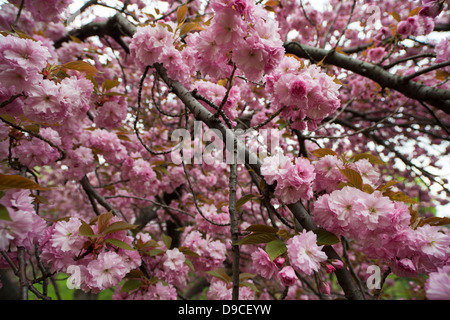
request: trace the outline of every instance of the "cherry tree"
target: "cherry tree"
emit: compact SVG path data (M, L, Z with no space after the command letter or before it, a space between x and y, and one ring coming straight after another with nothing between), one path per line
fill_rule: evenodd
M19 299L50 299L49 288L61 286L93 295L113 289L112 299L207 299L211 300L396 299L396 286L409 280L407 299L450 299L448 216L436 216L436 208L448 203L449 189L444 170L449 169L450 131L450 38L449 3L441 0L403 1L329 0L320 7L307 0L115 1L56 1L10 0L0 5L0 153L2 173L0 177L0 261L5 289L17 288ZM97 15L99 7L111 15Z

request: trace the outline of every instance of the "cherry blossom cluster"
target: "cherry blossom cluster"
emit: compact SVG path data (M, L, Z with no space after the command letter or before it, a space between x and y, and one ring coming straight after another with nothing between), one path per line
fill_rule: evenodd
M44 234L39 240L42 261L50 266L52 272L63 272L71 275L68 281L71 286L87 291L97 292L118 285L129 271L141 266L141 258L137 251L120 248L112 243L124 243L131 247L133 238L127 235L125 230L108 232L107 228L120 220L115 217L110 218L109 223L104 227L100 223L90 226L79 218L73 216L68 219L59 221L46 229ZM80 234L80 229L83 225L92 231L91 237Z
M291 56L284 56L280 63L276 68L273 73L267 76L267 89L272 95L271 102L276 110L285 107L282 112L282 116L292 121L291 127L303 131L308 123L308 129L313 130L317 127L317 123L321 122L324 118L335 111L340 106L339 93L340 84L335 80L334 76L330 76L325 73L316 65L312 65L304 67L299 60Z
M280 153L269 157L264 158L261 168L261 173L268 184L272 184L277 183L275 189L274 195L286 204L297 202L301 199L306 200L312 198L313 194L312 184L315 178L314 167L308 159L298 157L293 159Z
M5 191L2 191L3 195L0 199L0 205L4 206L4 207L8 213L8 219L0 219L0 250L9 250L14 251L18 247L23 247L29 250L34 250L34 244L36 244L42 233L45 232L47 226L45 220L41 217L36 215L33 203L33 199L29 190L9 190Z
M290 129L310 131L311 135L342 133L336 123L322 129L318 124L342 107L341 101L355 101L342 108L342 117L364 115L363 127L369 119L388 124L377 132L375 127L339 140L339 144L319 138L317 142L341 151L362 152L372 151L366 135L394 136L390 130L419 126L422 131L431 130L434 145L441 142L435 118L447 122L446 115L436 110L432 128L422 126L431 115L394 91L382 90L370 79L324 63L311 64L284 52L283 42L294 39L300 43L324 48L336 44L336 51L365 47L354 55L370 63L391 63L409 56L425 54L437 65L450 59L450 43L448 38L430 44L431 55L419 45L409 48L402 40L429 34L438 22L436 18L446 5L443 0L423 0L421 10L411 11L414 4L379 2L384 13L380 27L359 25L369 31L366 35L346 23L351 10L351 1L330 0L331 8L320 12L304 1L301 12L294 1L212 0L203 12L204 1L188 1L184 7L177 1L168 1L170 13L152 21L151 14L144 13L145 1L127 0L122 12L146 20L131 39L105 38L59 43L68 34L61 14L72 1L13 0L1 5L0 18L0 113L0 157L2 170L33 176L44 185L59 186L40 193L26 189L1 189L0 198L0 268L12 268L18 264L18 247L25 247L27 262L37 258L52 274L65 273L68 287L96 293L106 289L115 289L113 299L176 299L195 279L204 278L209 287L204 293L207 299L232 299L233 283L217 271L231 266L231 253L228 164L211 162L186 167L169 163L166 155L154 156L148 148L166 149L170 130L190 124L192 115L179 116L186 107L152 70L142 79L143 69L162 63L170 78L179 81L211 114L221 110L227 125L242 124L247 114L253 114L249 125L258 125L278 111L278 118L264 125L283 133L280 150L289 150L264 157L260 173L268 185L278 218L270 216L270 222L291 228L290 232L277 234L280 247L286 250L275 258L260 246L240 246L242 276L247 277L239 285L239 299L272 298L267 292L280 285L290 286L286 298L298 299L296 290L303 285L297 276L330 273L343 266L342 261L329 260L315 232L294 229L287 204L307 204L314 222L326 231L353 241L350 259L364 266L368 259L385 264L398 276L429 274L424 289L429 299L447 299L449 283L448 253L450 234L446 228L413 220L414 206L392 198L380 188L384 175L366 157L353 162L329 153L316 159L288 155L293 148ZM257 185L242 167L238 170L237 199L251 199L239 207L240 233L250 223L269 222L262 199L254 194ZM448 88L447 74L450 65L418 77L426 85ZM387 109L401 107L392 119L402 119L402 112L416 114L421 123L393 122L378 111L378 103ZM396 66L401 74L409 74L423 65L399 62ZM362 187L353 186L343 170L353 170L362 180ZM131 120L140 100L142 110L138 129L132 128ZM103 205L116 208L118 216L99 215ZM136 232L140 220L151 208L151 221ZM331 285L319 279L320 292L330 295ZM357 3L352 21L366 18ZM79 183L89 180L93 190L83 190ZM174 245L166 234L170 231L179 235ZM173 116L155 112L158 103ZM415 148L413 156L426 155L424 148ZM430 200L428 194L420 197L421 202ZM187 12L184 17L178 15L183 7ZM410 131L412 139L422 136ZM258 293L266 282L272 284ZM187 178L191 179L193 187L188 188ZM409 190L420 192L418 185ZM389 147L380 152L387 156Z
M320 196L314 204L313 215L317 224L331 232L357 240L367 255L390 264L393 271L401 276L433 272L447 263L448 255L448 247L450 243L450 235L440 226L425 225L415 228L410 226L411 216L408 206L404 202L393 201L377 190L371 193L365 192L353 187L347 186L339 190Z

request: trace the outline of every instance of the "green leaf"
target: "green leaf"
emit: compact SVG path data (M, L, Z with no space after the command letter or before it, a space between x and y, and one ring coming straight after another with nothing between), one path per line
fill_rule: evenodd
M376 190L382 191L382 192L388 189L394 185L398 183L398 181L394 180L390 180L392 181L389 181L385 184L384 185L380 185Z
M236 202L236 210L239 211L242 206L243 205L250 200L254 199L258 199L258 197L256 195L252 194L248 194L243 196Z
M7 209L4 205L0 204L0 220L12 221L12 220Z
M189 22L183 24L180 29L180 36L182 36L192 31L198 31L205 30L200 24L193 22Z
M177 23L179 26L184 22L186 13L187 13L187 4L183 4L185 5L179 7L177 10Z
M228 283L232 280L223 268L218 268L218 269L207 271L206 273L212 276Z
M110 220L112 219L114 215L113 215L112 211L109 211L109 212L102 214L98 217L98 223L97 221L98 227L98 231L99 233L103 233L106 229L108 225Z
M383 192L383 195L388 197L392 200L395 201L399 201L412 204L417 204L418 202L414 200L407 195L402 192L395 192L390 190L386 190L388 191Z
M90 237L92 236L96 236L93 230L90 225L83 221L80 222L82 223L81 226L79 228L79 235L82 236L86 236Z
M63 64L63 68L75 70L86 73L86 75L94 75L99 72L98 71L94 66L84 61L80 60L75 60L77 61L73 61Z
M107 234L119 231L126 230L134 229L138 227L139 226L128 223L124 221L118 221L111 224L104 230L104 234Z
M189 259L185 259L185 262L192 271L195 272L195 268L192 263Z
M321 228L312 230L316 235L317 237L317 244L320 245L332 245L336 244L340 242L339 238L334 234L324 229L319 229Z
M349 182L352 186L357 188L361 190L363 189L363 180L359 172L355 170L351 169L339 169L342 174L347 178Z
M419 223L418 227L422 226L426 224L433 226L437 226L448 225L450 224L450 218L448 217L432 217L424 219Z
M278 239L276 239L266 244L266 246L265 250L271 260L272 261L273 261L279 256L283 254L287 251L287 248L284 242Z
M160 254L165 252L164 250L160 249L154 249L150 250L147 252L143 252L145 253L152 257Z
M128 292L134 290L138 288L142 285L142 283L141 281L134 278L132 278L125 282L120 291L123 292Z
M121 83L117 80L115 80L105 79L107 80L103 81L102 86L103 91L107 91L119 85Z
M239 283L239 286L243 286L248 287L254 291L257 292L259 292L258 288L256 287L254 283L249 282L245 281L243 281Z
M328 148L320 148L315 150L314 150L310 153L313 155L320 158L326 156L326 155L330 155L337 156L336 152Z
M118 239L110 238L108 239L106 239L105 242L126 250L136 250L133 247L126 243Z
M170 249L172 242L172 238L169 236L165 234L162 234L162 240L167 248Z
M254 244L258 244L267 243L269 242L277 239L276 235L273 233L254 233L245 237L239 241L235 243L235 245Z
M379 158L378 157L371 154L358 154L350 158L355 162L356 162L362 159L366 159L372 164L385 165L386 163L384 162Z
M49 190L51 189L43 187L31 180L19 175L10 175L0 174L0 190L17 189L22 189L39 190L44 191Z
M276 234L279 230L273 227L261 224L254 224L245 229L245 231L247 231L259 233L272 233Z
M242 281L249 279L251 279L255 277L257 275L253 274L244 272L245 273L240 273L239 276L239 280Z
M190 249L186 247L180 247L178 248L180 252L181 252L185 255L195 257L200 257L200 255Z

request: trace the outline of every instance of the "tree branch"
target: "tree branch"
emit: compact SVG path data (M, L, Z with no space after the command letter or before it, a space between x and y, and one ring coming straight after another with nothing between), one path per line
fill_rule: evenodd
M329 54L329 50L322 49L300 44L296 42L287 42L283 45L287 53L294 54L300 58L313 59L312 61L320 61L325 58L324 62L348 70L377 82L383 88L389 88L395 90L412 99L426 102L434 107L443 111L450 115L450 90L441 89L428 86L409 80L402 76L391 74L382 67L350 57L340 53L336 52Z

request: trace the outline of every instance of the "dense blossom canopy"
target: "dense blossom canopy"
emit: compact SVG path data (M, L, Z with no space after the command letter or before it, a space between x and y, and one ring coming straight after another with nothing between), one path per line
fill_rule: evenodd
M449 169L450 131L450 37L449 3L443 0L401 1L326 0L321 8L306 0L278 0L98 1L14 0L1 2L0 22L0 268L16 282L20 299L49 299L50 279L64 279L62 287L96 295L109 291L114 299L247 299L251 300L292 299L450 299L449 251L450 246L449 219L435 208L448 204L450 189L444 172ZM110 15L97 16L99 7Z

